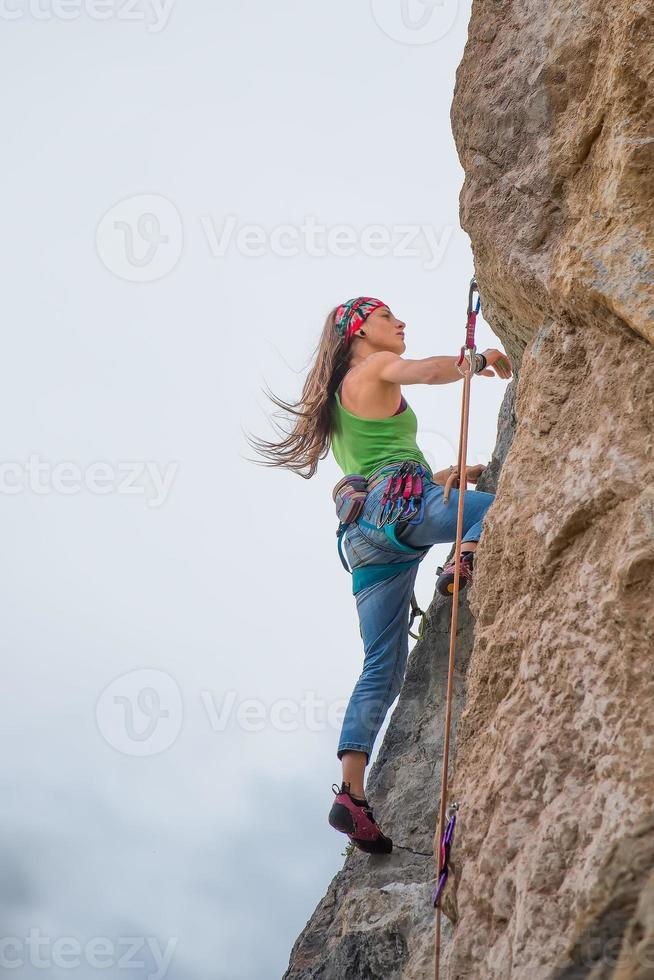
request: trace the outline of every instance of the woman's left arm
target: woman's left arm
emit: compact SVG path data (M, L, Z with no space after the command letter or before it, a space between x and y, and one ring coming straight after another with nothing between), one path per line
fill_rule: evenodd
M432 482L445 486L449 483L454 486L458 485L458 466L451 466L447 469L436 472L432 476ZM471 483L476 484L481 475L486 468L485 464L476 464L475 466L466 466L466 480Z

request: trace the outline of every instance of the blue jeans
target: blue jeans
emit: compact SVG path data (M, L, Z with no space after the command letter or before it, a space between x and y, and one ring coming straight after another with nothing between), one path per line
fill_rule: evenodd
M410 603L419 564L415 563L387 579L364 588L355 596L364 648L363 668L346 709L337 751L339 760L346 749L366 752L368 764L375 739L390 707L401 689L408 656L408 624ZM421 524L401 523L395 525L397 539L422 559L434 545L455 541L459 490L451 488L448 503L443 502L444 487L426 480L424 488L424 515ZM380 502L385 484L383 480L368 495L358 522L350 525L343 537L343 549L352 569L368 564L405 562L412 556L395 546L384 531L358 526L361 520L376 524L380 511ZM482 532L482 518L496 497L492 494L467 489L464 494L463 541L478 541Z

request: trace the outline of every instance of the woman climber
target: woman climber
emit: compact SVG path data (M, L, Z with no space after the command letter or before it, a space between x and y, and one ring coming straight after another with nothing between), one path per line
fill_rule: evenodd
M408 616L418 565L433 545L455 541L459 490L449 488L459 473L454 467L433 473L416 442L417 418L401 393L401 385L452 383L463 378L455 356L435 356L416 360L404 359L406 326L381 300L359 296L335 308L328 316L299 402L288 403L272 396L274 403L298 419L279 444L255 438L252 443L269 465L286 467L309 479L315 474L318 462L330 449L346 477L356 476L349 489L361 500L356 519L340 520L339 537L350 565L364 651L363 667L346 709L336 753L342 764L342 784L332 786L336 796L328 817L330 825L347 835L355 846L368 853L390 853L393 841L384 835L364 794L364 774L379 730L402 685L408 654ZM472 580L474 555L482 532L482 520L495 495L464 488L463 534L460 561L460 589ZM495 348L476 355L475 374L510 379L512 369L507 355ZM455 572L454 557L442 570L436 584L440 594L452 595ZM466 479L475 484L485 466L466 467Z

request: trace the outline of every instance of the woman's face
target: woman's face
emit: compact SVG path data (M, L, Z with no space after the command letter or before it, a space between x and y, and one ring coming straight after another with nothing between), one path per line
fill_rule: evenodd
M405 323L395 317L388 307L379 307L368 316L362 326L368 340L372 346L380 350L388 350L400 354L406 350L406 345L404 339Z

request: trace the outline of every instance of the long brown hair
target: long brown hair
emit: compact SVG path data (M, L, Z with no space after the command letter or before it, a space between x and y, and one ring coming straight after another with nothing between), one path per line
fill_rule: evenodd
M258 465L288 468L308 480L316 473L318 462L328 454L331 443L332 421L332 399L337 388L349 368L352 355L352 346L346 351L334 327L337 306L327 316L318 344L313 353L314 362L306 378L300 398L295 402L287 402L270 392L267 396L283 411L296 417L296 421L288 432L271 417L275 426L284 438L278 443L247 435L248 442L266 461Z

